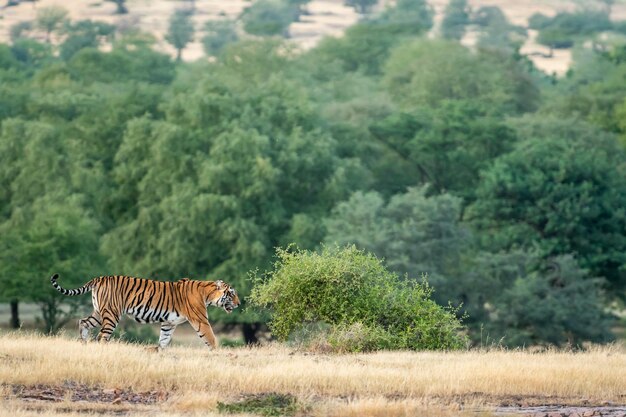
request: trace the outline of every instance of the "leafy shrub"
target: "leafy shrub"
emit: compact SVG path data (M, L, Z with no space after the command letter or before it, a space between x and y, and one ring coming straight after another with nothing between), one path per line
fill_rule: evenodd
M255 275L256 284L249 299L253 305L269 308L273 313L269 328L280 339L285 340L293 333L301 330L311 323L322 322L331 326L328 336L328 343L337 351L369 351L383 349L457 349L465 346L465 337L460 335L461 325L452 309L439 307L430 297L433 291L426 282L421 283L408 279L402 280L395 274L388 271L376 257L350 246L345 248L324 248L321 252L278 250L274 271L268 272L265 281Z

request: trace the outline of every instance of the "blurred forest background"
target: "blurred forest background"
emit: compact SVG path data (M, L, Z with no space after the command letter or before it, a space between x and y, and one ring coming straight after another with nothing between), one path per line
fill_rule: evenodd
M499 343L510 346L612 341L623 331L626 283L626 20L619 20L625 5L618 1L545 2L524 21L513 21L493 2L402 0L380 4L375 0L350 0L333 3L353 16L348 24L327 27L343 32L298 41L298 25L321 11L308 0L225 1L208 16L201 0L166 1L172 13L161 14L163 32L151 32L132 18L134 6L149 7L137 0L115 0L90 4L98 13L92 18L47 2L8 0L0 16L6 38L0 46L0 300L9 312L3 326L21 327L20 305L38 305L38 327L54 333L88 307L89 296L76 300L60 296L49 286L49 276L57 271L65 288L79 286L95 275L123 274L169 280L185 277L227 280L245 297L250 293L249 271L270 269L276 249L293 243L303 250L351 243L384 259L388 268L411 280L427 273L438 304L459 306L474 344ZM253 342L265 319L244 307L230 316L209 309L212 320L242 329L247 342ZM565 71L549 71L539 64L565 51L572 56ZM202 52L186 56L187 46L200 44ZM544 48L529 53L528 40Z

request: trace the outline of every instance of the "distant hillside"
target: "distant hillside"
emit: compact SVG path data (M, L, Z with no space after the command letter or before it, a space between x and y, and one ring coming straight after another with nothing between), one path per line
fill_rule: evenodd
M127 0L128 14L123 15L115 15L116 5L110 1L96 0L39 0L35 2L23 1L18 5L0 8L0 42L8 43L10 28L16 23L34 20L38 8L53 5L59 5L68 9L71 20L86 19L99 20L126 27L135 26L156 36L158 48L174 55L174 49L164 41L164 35L167 29L169 16L177 9L190 7L190 2L183 0ZM306 7L307 13L290 26L289 32L292 40L305 49L312 47L324 36L340 36L347 27L357 22L360 17L352 8L345 6L343 0L313 0ZM468 0L472 7L491 6L499 6L513 24L526 26L528 18L537 11L550 16L562 10L570 10L586 2L579 0ZM202 29L206 21L225 17L235 18L252 2L241 0L196 0L193 18L196 29L196 39L184 50L183 59L190 61L202 58L204 54L200 41ZM564 73L570 64L571 54L566 50L557 50L552 58L540 56L547 53L547 48L538 45L532 41L535 34L531 33L530 39L523 48L523 52L529 54L538 67L548 72ZM448 0L431 0L430 3L436 12L434 33L437 31L437 24L441 19ZM613 7L613 19L626 19L626 3L618 1ZM383 8L387 4L392 4L393 0L380 0L378 8ZM467 44L472 44L472 33L463 41ZM590 5L594 0L587 0Z

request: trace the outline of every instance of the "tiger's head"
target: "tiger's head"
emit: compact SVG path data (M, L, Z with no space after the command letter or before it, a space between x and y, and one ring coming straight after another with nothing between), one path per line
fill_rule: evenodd
M215 301L215 305L224 309L228 313L230 313L236 308L240 305L240 301L237 295L236 290L226 283L221 280L217 280L215 284L217 288L217 300Z

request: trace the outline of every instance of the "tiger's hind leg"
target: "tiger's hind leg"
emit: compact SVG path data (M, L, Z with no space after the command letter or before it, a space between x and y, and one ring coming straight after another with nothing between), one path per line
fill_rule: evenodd
M168 346L171 341L172 336L177 326L177 325L170 322L165 322L161 324L159 342L157 346L146 348L152 352L157 352L164 349Z
M164 349L168 346L171 341L172 336L177 326L176 324L170 323L162 323L160 328L159 347L160 349Z
M80 340L84 342L88 341L89 332L91 329L101 325L102 322L100 314L95 310L91 315L85 318L79 320L78 324L79 330Z
M118 324L122 314L115 314L108 311L102 311L102 326L98 334L97 339L99 341L109 341L113 332Z

